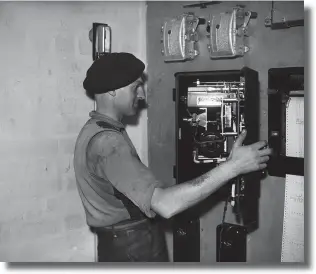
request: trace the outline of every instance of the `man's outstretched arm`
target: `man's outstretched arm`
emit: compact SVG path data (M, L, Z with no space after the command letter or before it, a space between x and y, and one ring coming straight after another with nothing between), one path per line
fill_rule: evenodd
M227 161L199 177L184 183L165 188L155 188L151 202L151 208L160 215L165 218L169 218L193 206L206 198L230 180L239 175L263 169L266 167L266 163L269 159L269 155L272 153L272 149L262 149L267 145L267 141L261 141L248 146L241 146L246 136L246 132L243 132L236 141L233 147L230 155Z

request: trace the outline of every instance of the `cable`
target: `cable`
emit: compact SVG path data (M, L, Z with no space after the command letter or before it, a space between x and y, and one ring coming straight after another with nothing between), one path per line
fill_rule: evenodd
M222 225L219 238L220 238L219 241L220 241L219 250L219 262L221 261L220 258L220 253L221 255L220 251L222 247L222 234L224 227L224 223L227 210L228 201L230 196L228 194L227 200L226 198L223 214L222 221Z
M227 210L228 201L230 196L228 196L225 202L224 211L223 210L222 224L224 223Z
M98 262L98 238L96 234L97 233L93 233L94 237L94 248L95 246L94 251L94 255L95 259L94 257L95 262Z

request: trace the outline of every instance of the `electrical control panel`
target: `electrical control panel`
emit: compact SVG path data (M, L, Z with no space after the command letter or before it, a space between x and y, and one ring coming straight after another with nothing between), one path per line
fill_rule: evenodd
M218 163L225 161L228 156L231 145L239 134L245 128L244 113L245 89L245 79L242 75L237 81L229 81L205 82L198 79L191 84L188 88L187 96L180 96L180 102L186 106L187 115L182 118L183 122L186 122L190 127L192 139L192 159L195 164Z
M177 185L196 178L216 167L228 159L234 143L244 128L248 130L244 145L248 145L259 141L259 92L258 73L250 68L245 67L240 70L188 72L179 72L175 74L176 86L174 90L174 96L176 111L176 163L174 175ZM229 207L235 215L236 223L246 228L249 233L258 227L258 202L260 188L261 172L252 172L233 179L212 195L212 201L224 201L230 205ZM196 223L199 218L197 210L192 209L175 217L175 224L174 245L180 242L187 243L187 248L193 248L193 241L200 232L192 230L192 223ZM185 248L176 248L174 252L175 261L187 261L187 253ZM196 249L194 253L200 252Z
M245 145L259 141L259 98L258 73L246 67L240 70L200 72L185 72L176 74L176 87L175 91L176 113L176 138L177 156L176 175L177 183L181 183L195 178L199 176L227 160L231 151L233 144L243 129L247 129L247 136L244 142ZM246 182L255 174L249 174L232 180L230 192L230 203L239 213L242 209L236 209L242 205L238 202L245 198ZM241 217L241 222L248 222L247 217Z

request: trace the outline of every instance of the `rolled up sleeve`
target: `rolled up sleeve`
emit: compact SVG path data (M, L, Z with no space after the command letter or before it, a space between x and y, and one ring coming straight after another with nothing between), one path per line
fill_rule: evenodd
M124 138L119 132L102 132L93 143L92 146L92 150L97 157L97 159L95 168L101 176L111 182L114 187L128 198L145 214L149 217L153 217L157 214L151 210L151 201L154 190L157 187L163 187L163 184L155 178L151 171L142 163Z

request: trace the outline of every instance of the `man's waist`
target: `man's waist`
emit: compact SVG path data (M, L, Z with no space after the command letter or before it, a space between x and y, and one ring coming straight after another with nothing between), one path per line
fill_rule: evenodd
M148 226L148 224L153 222L155 221L148 218L143 218L145 219L137 220L125 220L120 222L116 224L111 225L102 227L92 227L90 226L92 232L99 233L113 231L113 230L120 231L126 230L134 228L139 228L143 226Z

